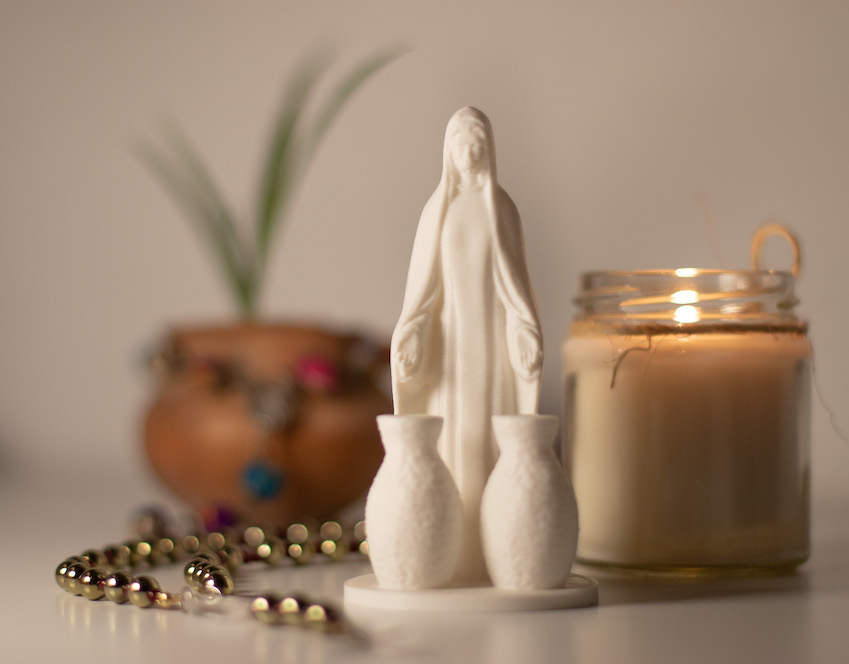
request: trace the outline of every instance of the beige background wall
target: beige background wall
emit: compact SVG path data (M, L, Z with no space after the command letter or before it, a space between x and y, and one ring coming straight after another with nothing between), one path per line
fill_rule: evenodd
M471 103L489 114L496 132L500 178L524 217L529 262L543 318L547 349L543 410L559 411L558 345L572 310L578 274L589 269L697 266L745 268L752 231L765 221L779 218L796 229L805 243L805 272L799 287L803 315L811 319L819 387L843 429L849 429L849 372L847 292L849 281L849 3L816 1L614 2L383 2L362 0L113 2L106 0L4 2L0 14L0 475L27 465L81 472L93 457L123 473L140 462L137 422L150 389L139 359L171 323L224 320L230 305L190 228L135 158L130 147L165 117L177 117L201 147L239 209L248 209L267 130L287 72L307 49L321 43L339 47L337 73L377 48L401 43L411 51L363 88L327 138L294 207L275 261L264 308L269 317L301 317L353 324L389 334L399 310L411 243L420 210L439 178L442 131L453 110ZM815 496L820 502L844 499L849 448L832 430L825 409L814 405ZM780 267L789 257L779 249L771 259Z

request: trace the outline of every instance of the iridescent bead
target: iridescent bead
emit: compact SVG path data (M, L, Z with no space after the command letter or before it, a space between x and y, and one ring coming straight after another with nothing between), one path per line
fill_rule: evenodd
M103 569L98 567L92 567L85 571L80 577L78 581L78 585L81 591L81 595L87 599L92 600L98 600L104 597L103 583L107 575Z
M67 571L70 566L75 563L84 562L80 556L71 556L60 563L55 570L55 579L60 588L67 591L69 590L68 586Z
M83 552L81 556L91 567L102 567L108 564L108 559L103 551L95 549L90 549Z
M131 576L126 572L119 570L107 576L103 582L103 592L107 599L119 605L128 601L128 590L129 586L133 580Z
M235 589L235 585L231 574L223 567L219 565L213 565L206 568L201 578L202 584L201 589L205 592L217 592L223 595L232 595Z
M76 562L69 565L65 573L66 585L64 586L67 591L74 595L80 595L82 591L79 581L80 577L91 567L85 562Z
M161 589L159 584L154 578L142 575L132 580L128 586L127 591L129 602L135 606L142 608L148 608L154 604Z

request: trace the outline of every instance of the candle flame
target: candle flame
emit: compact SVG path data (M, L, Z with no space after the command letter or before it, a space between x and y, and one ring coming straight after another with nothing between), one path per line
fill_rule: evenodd
M700 314L698 309L691 305L685 305L679 307L676 309L673 317L676 322L681 323L694 323L700 321Z
M697 268L679 268L675 270L675 275L679 277L693 277L697 275L699 271Z
M699 301L699 292L692 290L680 290L673 293L670 297L671 302L675 304L692 304Z

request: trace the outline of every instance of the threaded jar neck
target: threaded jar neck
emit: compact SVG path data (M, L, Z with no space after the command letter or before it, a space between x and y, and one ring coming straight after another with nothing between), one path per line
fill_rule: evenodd
M588 272L581 276L581 293L574 299L580 310L578 322L625 327L632 331L636 328L671 328L686 332L755 329L804 332L807 324L796 317L795 308L798 301L794 294L795 278L790 272L744 270L732 271L686 268L675 270L611 271Z

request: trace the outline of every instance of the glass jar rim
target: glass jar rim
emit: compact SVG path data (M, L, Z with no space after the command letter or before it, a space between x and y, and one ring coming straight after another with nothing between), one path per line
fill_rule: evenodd
M797 320L793 309L799 303L794 293L795 277L791 272L770 270L739 270L679 268L677 269L594 271L581 273L581 291L573 300L581 309L580 318L621 323L648 323L673 326L716 325L720 326L786 323Z

